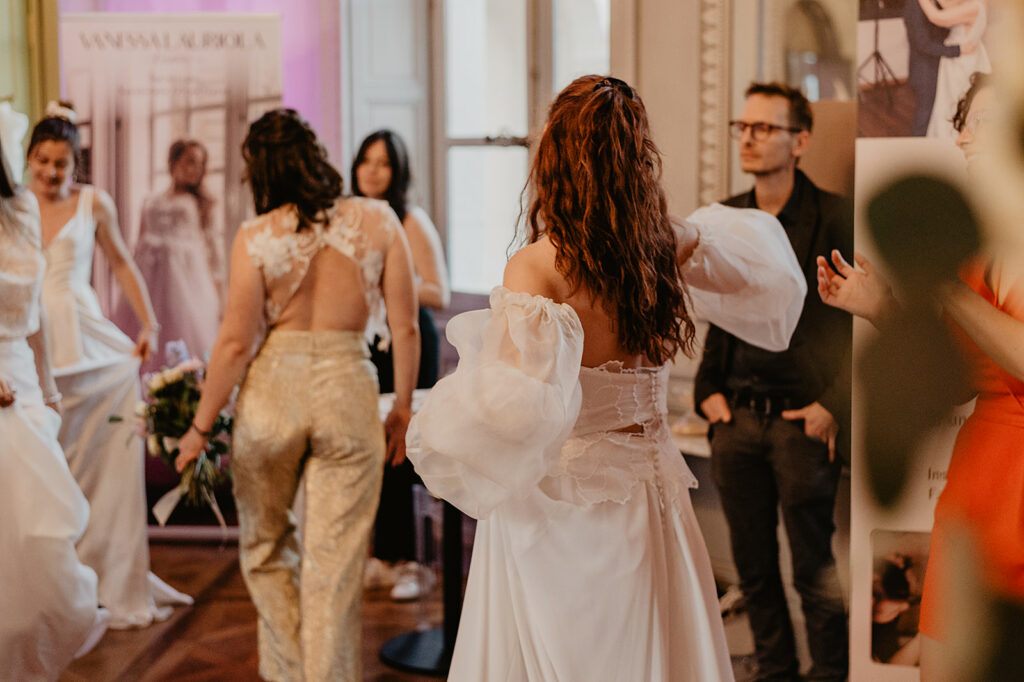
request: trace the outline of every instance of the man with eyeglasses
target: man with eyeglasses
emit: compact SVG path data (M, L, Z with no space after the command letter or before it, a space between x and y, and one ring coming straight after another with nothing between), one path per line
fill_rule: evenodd
M848 254L852 248L852 210L846 201L815 186L796 165L809 146L813 119L809 103L799 91L779 83L754 83L748 88L741 118L730 122L731 135L738 140L741 168L754 176L754 188L722 202L729 206L760 209L779 217L809 283L803 311L787 351L770 352L751 345L715 327L710 328L695 385L695 404L711 425L712 472L730 530L731 545L755 641L759 680L800 680L793 628L780 575L777 531L779 506L792 555L794 586L800 595L813 665L806 679L844 680L848 672L848 644L845 607L831 547L835 498L842 466L835 455L837 441L849 438L851 317L823 304L816 292L816 255L837 249Z

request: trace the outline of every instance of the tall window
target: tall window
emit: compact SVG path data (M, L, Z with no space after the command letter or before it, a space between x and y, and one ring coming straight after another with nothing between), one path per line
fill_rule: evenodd
M528 137L531 131L538 132L548 103L556 93L578 75L609 72L609 26L610 0L444 0L435 32L441 46L438 90L444 94L437 100L438 176L436 197L438 224L445 225L453 291L484 294L500 282L520 210L520 197L528 171Z

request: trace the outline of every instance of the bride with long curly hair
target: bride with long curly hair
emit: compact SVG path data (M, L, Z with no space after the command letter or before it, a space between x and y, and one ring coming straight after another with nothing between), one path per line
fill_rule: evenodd
M688 495L696 481L670 437L667 421L668 360L694 347L693 310L750 341L775 350L786 347L807 288L780 224L762 211L708 207L679 222L670 219L661 180L661 162L640 96L630 85L612 77L584 76L571 83L554 101L537 146L527 186L526 245L509 259L502 285L491 292L490 309L458 315L448 325L448 336L462 356L456 373L439 381L410 426L408 455L431 491L480 521L449 680L732 680L710 561Z

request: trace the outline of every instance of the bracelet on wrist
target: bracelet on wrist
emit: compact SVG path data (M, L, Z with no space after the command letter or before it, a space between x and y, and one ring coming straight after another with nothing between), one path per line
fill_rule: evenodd
M213 433L212 429L205 431L198 427L194 420L190 425L190 429L194 430L201 436L208 439Z
M44 404L48 404L60 402L63 398L63 394L58 391L57 391L43 397Z
M148 328L151 332L159 332L162 328L160 324L156 322L152 322L143 325L144 328Z

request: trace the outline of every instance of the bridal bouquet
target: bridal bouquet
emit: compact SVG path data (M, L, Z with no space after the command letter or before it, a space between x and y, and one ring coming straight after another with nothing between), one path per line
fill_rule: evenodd
M144 383L145 399L137 405L136 414L140 422L140 434L145 436L149 454L158 457L173 469L178 452L178 442L189 428L197 408L205 366L200 360L188 360L146 377ZM231 416L222 412L213 424L206 451L183 470L180 484L156 503L153 508L154 515L162 526L182 497L189 505L209 504L223 527L224 522L214 496L214 488L225 479L227 472L224 463L230 449L230 437L233 421Z

